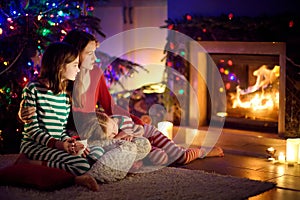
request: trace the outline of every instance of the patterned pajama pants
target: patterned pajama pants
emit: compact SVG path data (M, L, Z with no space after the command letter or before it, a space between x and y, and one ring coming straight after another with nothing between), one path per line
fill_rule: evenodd
M120 180L125 177L135 161L143 159L150 152L151 146L147 138L136 138L131 142L123 140L104 140L94 141L89 144L93 145L100 146L105 150L105 154L92 166L88 173L92 176L97 180L103 182L112 182Z
M145 124L144 127L145 131L143 136L147 138L150 142L152 146L151 152L148 154L147 158L150 162L150 164L155 165L167 165L172 163L181 164L186 164L198 158L202 155L203 152L198 148L186 148L179 146L169 139L158 130L155 126Z

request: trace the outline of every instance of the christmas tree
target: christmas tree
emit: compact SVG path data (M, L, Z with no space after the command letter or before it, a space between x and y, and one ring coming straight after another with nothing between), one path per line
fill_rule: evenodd
M106 37L100 26L101 20L93 16L94 7L95 3L100 1L92 0L79 1L59 0L3 0L0 4L0 153L12 152L17 150L19 146L19 142L22 136L21 132L24 123L19 122L17 115L21 98L22 89L27 82L36 78L39 74L40 60L45 48L52 42L61 41L68 32L74 28L83 30L93 34ZM98 52L100 56L96 62L98 62L102 59L109 65L105 71L105 76L107 79L107 83L112 84L118 81L120 76L125 73L130 74L136 72L135 67L143 67L138 64L118 58L112 57L104 53Z

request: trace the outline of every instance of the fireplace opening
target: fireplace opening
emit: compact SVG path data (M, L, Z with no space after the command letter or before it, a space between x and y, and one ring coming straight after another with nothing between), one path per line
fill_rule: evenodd
M285 93L286 75L285 62L286 48L285 43L277 42L239 42L231 41L227 42L211 41L202 41L200 42L191 42L190 47L190 58L193 63L197 63L197 66L190 66L190 81L198 99L195 104L193 100L189 102L189 123L194 124L199 122L199 127L209 125L213 121L219 121L221 117L225 122L224 126L227 128L276 133L283 135L285 131ZM224 86L219 85L219 77L215 75L220 74ZM220 93L226 94L226 100L220 99ZM199 108L200 120L195 117L198 114L197 107ZM199 45L204 49L198 48Z
M254 55L210 54L211 57L215 63L222 77L226 94L226 108L227 106L226 114L225 127L271 132L277 133L278 129L279 97L279 80L280 75L279 56L273 55ZM219 105L211 105L215 107Z

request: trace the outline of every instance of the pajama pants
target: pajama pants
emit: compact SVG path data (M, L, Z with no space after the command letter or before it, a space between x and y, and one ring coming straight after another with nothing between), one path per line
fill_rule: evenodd
M26 154L29 159L35 160L44 161L45 165L49 167L62 169L75 175L81 175L87 172L91 167L88 161L88 159L95 161L99 159L104 153L104 149L98 146L90 146L90 153L87 157L89 159L79 156L75 156L68 153L62 150L51 148L46 147L46 146L35 143L34 142L22 141L20 149L20 153Z
M97 180L101 182L112 182L120 180L125 177L135 161L143 159L150 152L151 146L148 139L142 137L140 138L136 138L132 141L118 140L112 139L114 140L105 140L91 141L90 145L102 146L105 151L104 155L92 166L88 173Z
M145 124L144 127L145 131L143 136L147 138L150 142L152 147L151 151L148 155L146 159L150 161L150 164L155 165L166 165L174 163L177 164L186 164L200 157L204 153L199 149L201 148L186 148L179 146L160 132L155 126Z

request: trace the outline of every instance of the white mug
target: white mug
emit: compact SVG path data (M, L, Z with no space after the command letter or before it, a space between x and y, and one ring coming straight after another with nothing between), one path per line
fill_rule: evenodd
M84 148L78 151L77 155L79 156L82 155L82 154L86 148L87 146L87 139L85 140L76 141L79 142L84 145Z

